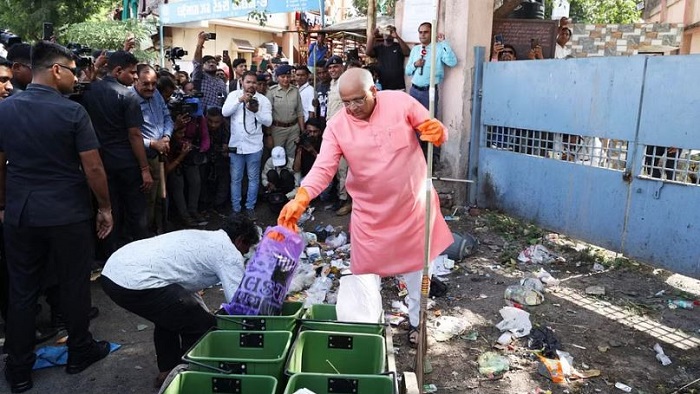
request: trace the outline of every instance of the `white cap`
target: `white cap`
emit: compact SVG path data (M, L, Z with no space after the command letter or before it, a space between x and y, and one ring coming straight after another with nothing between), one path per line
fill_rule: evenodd
M280 166L284 166L286 163L287 158L286 157L286 153L284 148L280 146L278 146L273 148L271 153L272 161L273 165L278 167Z

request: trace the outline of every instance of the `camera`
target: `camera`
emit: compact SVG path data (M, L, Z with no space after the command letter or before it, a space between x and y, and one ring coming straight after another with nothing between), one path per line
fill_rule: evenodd
M81 44L77 43L70 43L65 47L69 50L75 55L76 59L76 67L80 69L89 67L92 65L93 61L92 57L93 49Z
M171 115L176 116L182 114L186 114L192 117L203 116L203 107L200 100L203 96L202 93L196 92L192 94L173 98L168 105Z
M0 30L0 44L4 45L6 47L5 48L9 49L12 45L17 44L22 42L21 38L13 33L7 30L2 29L4 30Z
M299 138L299 140L298 145L301 146L307 146L307 147L311 145L311 140L307 133L302 133Z
M209 40L216 40L216 35L217 37L216 33L206 33L206 39Z
M166 52L166 57L172 60L173 59L180 59L184 56L188 54L188 52L181 47L174 47L170 49L170 50Z
M250 97L248 101L248 105L251 107L258 107L259 105L259 100L254 97Z

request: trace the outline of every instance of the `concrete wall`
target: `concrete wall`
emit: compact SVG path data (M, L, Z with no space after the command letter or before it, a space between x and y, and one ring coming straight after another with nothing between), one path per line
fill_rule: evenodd
M573 24L573 34L569 46L572 51L572 55L576 57L619 56L635 55L640 52L663 52L669 54L674 54L673 48L680 47L683 34L683 28L682 24L658 23L646 23L642 24L631 24L627 25Z
M474 65L476 61L482 62L487 59L474 59L473 52L476 46L490 47L494 4L492 0L445 0L441 2L437 32L445 32L447 40L457 55L458 63L456 67L446 70L445 79L440 87L438 115L450 131L449 141L442 147L441 165L443 169L438 172L440 176L467 179L469 145L471 133L472 83ZM463 183L436 182L436 187L445 201L449 204L451 200L462 206L466 203L466 188ZM398 0L396 12L396 26L402 26L403 14L403 1ZM433 18L426 13L426 22Z
M679 53L682 54L695 54L700 53L700 0L645 0L645 6L644 17L647 22L682 24L686 27L683 35Z

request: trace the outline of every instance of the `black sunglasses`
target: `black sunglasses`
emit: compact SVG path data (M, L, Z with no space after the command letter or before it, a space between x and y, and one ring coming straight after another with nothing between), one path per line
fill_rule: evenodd
M56 63L55 62L52 66L48 67L49 68L53 67L53 65L57 65L60 67L69 70L75 77L77 74L77 67L74 67L72 68L62 64Z

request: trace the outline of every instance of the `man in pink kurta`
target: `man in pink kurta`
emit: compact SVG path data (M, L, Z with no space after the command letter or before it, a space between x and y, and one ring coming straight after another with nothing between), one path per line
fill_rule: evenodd
M429 120L429 113L418 101L401 91L376 91L370 73L361 69L352 69L345 72L339 82L339 88L345 109L330 120L324 133L321 150L311 170L303 180L301 200L307 192L309 201L319 195L327 186L336 172L340 157L345 156L350 170L346 185L353 202L350 231L352 240L351 271L355 274L372 274L390 276L412 273L419 293L421 271L424 265L424 248L426 203L425 194L427 166L416 135L429 122L438 135L430 141L440 145L446 139L447 131L437 120ZM437 194L433 188L431 196L431 261L453 243L453 237L441 214ZM301 215L295 199L281 212L279 223L286 224L292 211ZM420 294L410 294L412 285L407 282L409 289L409 299L418 300ZM415 318L410 319L412 327L418 325L417 312Z

